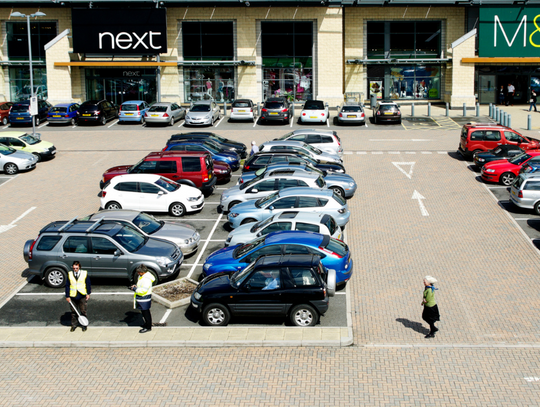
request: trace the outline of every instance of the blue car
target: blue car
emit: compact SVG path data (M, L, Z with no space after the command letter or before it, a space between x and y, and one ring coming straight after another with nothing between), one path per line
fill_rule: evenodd
M119 112L119 124L126 122L136 122L141 124L145 121L144 117L150 106L144 101L136 100L131 100L125 102L121 104Z
M231 168L234 171L238 170L240 166L240 159L238 154L230 150L222 150L216 145L208 141L195 141L193 140L167 144L167 145L163 151L189 151L206 152L210 153L212 159L226 162Z
M248 244L226 247L213 253L206 259L201 276L201 279L209 275L221 272L229 272L243 269L262 255L297 254L315 254L320 256L322 264L328 269L335 269L338 286L344 286L351 277L353 270L353 262L350 251L347 245L341 241L322 234L302 231L282 231L272 233L259 238Z
M19 102L15 103L11 108L9 115L9 121L12 126L19 124L32 124L32 117L29 111L30 100L26 100ZM39 125L43 121L47 119L47 115L49 110L52 106L50 103L44 100L38 100L38 113L35 117L35 125Z
M62 103L56 105L49 110L47 117L49 124L59 124L63 123L67 124L76 125L78 116L77 112L80 106L76 103Z

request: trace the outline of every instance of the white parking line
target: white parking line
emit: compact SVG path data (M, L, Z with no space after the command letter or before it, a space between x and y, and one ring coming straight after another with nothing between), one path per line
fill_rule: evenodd
M409 152L405 152L405 154L416 154L416 152L412 151L414 152L407 151Z
M326 121L327 127L331 127L330 126L328 118Z
M346 151L342 154L350 155L348 154L353 154L353 152L351 151Z
M421 154L432 154L432 152L428 151L422 151Z
M218 125L213 126L216 128L218 127L220 123L224 120L225 116L223 116L219 121L217 124Z
M166 321L168 317L172 311L172 309L167 309L167 310L162 318L159 322L160 324L164 324Z
M363 151L357 151L357 154L362 155L367 154L367 152Z
M258 121L258 117L257 119L254 119L254 122L253 127L256 127Z
M220 214L213 227L202 249L199 253L197 259L195 260L195 264L198 264L206 249L211 238L215 232L216 229L224 214ZM190 270L190 271L187 276L188 279L191 278L196 266L194 264Z
M18 177L19 174L16 175L12 177L1 177L4 178L10 178L7 181L1 184L0 185L1 186L6 184L17 177Z
M186 121L182 121L182 123L177 127L180 127L184 126L185 122Z
M290 127L292 128L294 122L294 118L295 117L291 118L290 123Z
M119 122L118 118L117 120L107 127L109 128L113 126Z
M375 154L383 154L383 152L381 151L373 151L370 153Z
M49 122L46 122L44 123L37 128L39 129L49 124L47 123Z
M441 154L448 154L448 152L446 151L439 151L436 153Z
M509 187L507 186L487 186L487 188L492 189L505 189Z
M14 294L17 296L65 296L65 293L59 292L57 293L20 293ZM95 292L95 290L92 290L92 296L97 295L126 295L133 296L133 292Z
M391 151L387 153L390 154L395 154L393 155L398 154L402 154L398 151Z
M2 128L5 129L9 128L10 125L9 124L4 127Z
M538 218L513 218L517 221L525 221L534 220L538 220Z

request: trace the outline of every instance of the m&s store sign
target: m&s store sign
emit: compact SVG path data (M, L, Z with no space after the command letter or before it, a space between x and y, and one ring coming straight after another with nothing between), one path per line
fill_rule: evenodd
M479 35L479 57L540 57L540 8L536 7L508 7L488 8L484 6L480 8Z

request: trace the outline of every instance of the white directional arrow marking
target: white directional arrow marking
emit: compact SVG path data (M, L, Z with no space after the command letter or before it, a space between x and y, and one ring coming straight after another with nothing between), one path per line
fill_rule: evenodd
M410 179L412 179L413 167L414 169L415 162L392 162L392 164L406 176ZM400 166L407 166L410 165L410 168L408 173Z
M6 232L7 231L17 226L16 223L17 222L27 215L29 213L35 209L36 209L36 207L32 207L26 211L20 216L13 221L8 225L0 225L0 233Z
M427 199L424 197L419 193L415 190L412 196L413 201L414 200L418 200L418 202L421 212L422 216L429 216L429 214L426 209L422 201L422 200Z

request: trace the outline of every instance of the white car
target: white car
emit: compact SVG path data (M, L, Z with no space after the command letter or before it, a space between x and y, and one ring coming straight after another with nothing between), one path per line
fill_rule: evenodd
M324 152L310 145L300 141L286 140L278 140L263 143L259 148L259 152L272 152L276 151L283 152L289 152L302 153L307 155L320 163L334 163L343 164L343 159L339 156L337 152Z
M329 117L329 113L328 104L326 104L322 101L314 100L307 100L304 105L303 109L299 117L299 123L304 123L308 122L317 123L326 123Z
M187 212L200 211L204 206L204 197L199 189L186 185L182 185L164 177L153 174L127 174L115 177L106 184L99 195L101 199L101 208L108 209L131 209L149 212L168 212L173 216L178 217L182 216Z
M232 104L230 114L230 120L247 120L254 121L255 117L254 111L255 107L253 101L249 99L236 99Z
M305 129L297 129L278 138L274 139L274 141L281 140L300 141L326 152L339 155L341 158L343 155L343 149L340 139L335 131L327 130Z

